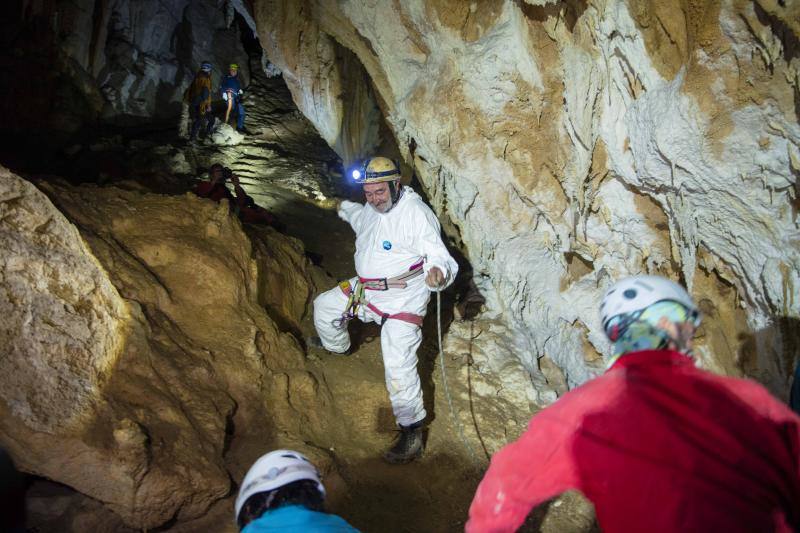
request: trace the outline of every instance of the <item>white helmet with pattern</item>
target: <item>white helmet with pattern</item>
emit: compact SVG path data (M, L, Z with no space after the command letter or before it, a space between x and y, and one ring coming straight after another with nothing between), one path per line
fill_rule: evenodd
M664 277L649 275L639 275L622 279L610 287L606 292L602 300L600 311L603 328L607 332L609 321L616 316L641 311L658 302L665 301L674 301L684 306L691 313L697 315L698 311L690 295L682 286Z
M317 487L324 497L325 490L322 484L318 470L304 455L292 450L277 450L264 455L256 461L247 473L241 485L239 493L235 503L235 519L237 519L244 504L253 494L272 491L295 481L304 480L316 481Z

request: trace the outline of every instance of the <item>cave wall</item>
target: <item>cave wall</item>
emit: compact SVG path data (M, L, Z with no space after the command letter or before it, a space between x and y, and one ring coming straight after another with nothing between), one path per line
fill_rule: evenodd
M367 71L376 104L384 114L407 161L412 163L437 212L454 221L491 314L511 325L519 356L530 372L539 372L540 360L555 362L572 388L601 370L609 350L596 313L600 296L612 281L627 274L659 273L684 282L707 316L698 338L699 363L718 372L756 377L779 396L786 396L792 368L797 362L800 268L797 176L800 171L800 50L799 5L765 0L749 1L548 0L465 2L450 0L377 1L256 0L253 13L267 54L282 70L296 102L330 144L336 148L348 103L335 48L349 48Z
M204 60L214 63L214 88L232 61L241 65L243 78L248 79L248 57L242 45L242 32L253 32L246 24L254 22L241 2L213 0L28 0L16 0L9 5L0 25L0 42L5 50L0 85L3 95L0 105L5 120L1 132L41 133L43 129L51 136L70 133L100 123L129 124L163 122L180 116L183 92ZM236 13L243 14L242 23L237 23Z

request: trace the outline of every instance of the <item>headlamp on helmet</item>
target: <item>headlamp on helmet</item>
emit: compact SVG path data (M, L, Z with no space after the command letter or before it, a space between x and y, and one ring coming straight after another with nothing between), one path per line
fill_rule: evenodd
M355 181L362 184L371 183L387 182L399 180L401 176L399 165L396 161L386 157L377 157L369 158L364 160L360 168L353 171L352 176Z

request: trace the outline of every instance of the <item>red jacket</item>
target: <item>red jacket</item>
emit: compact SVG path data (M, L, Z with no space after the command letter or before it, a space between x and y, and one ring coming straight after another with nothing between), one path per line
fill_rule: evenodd
M570 392L536 415L521 438L495 454L472 502L467 532L512 531L521 525L532 507L568 490L576 488L594 503L600 527L606 532L745 532L789 531L800 526L800 418L753 381L718 376L696 368L690 358L672 351L643 351L622 356L607 373Z
M194 188L192 192L201 197L211 199L217 203L223 199L227 199L231 202L233 202L234 198L230 191L224 184L218 183L213 184L209 181L199 182Z

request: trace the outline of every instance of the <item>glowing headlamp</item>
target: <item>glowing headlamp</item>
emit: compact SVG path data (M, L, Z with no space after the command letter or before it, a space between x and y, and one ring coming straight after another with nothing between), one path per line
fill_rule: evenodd
M361 171L358 169L354 169L352 172L352 178L355 180L357 180L361 178Z

